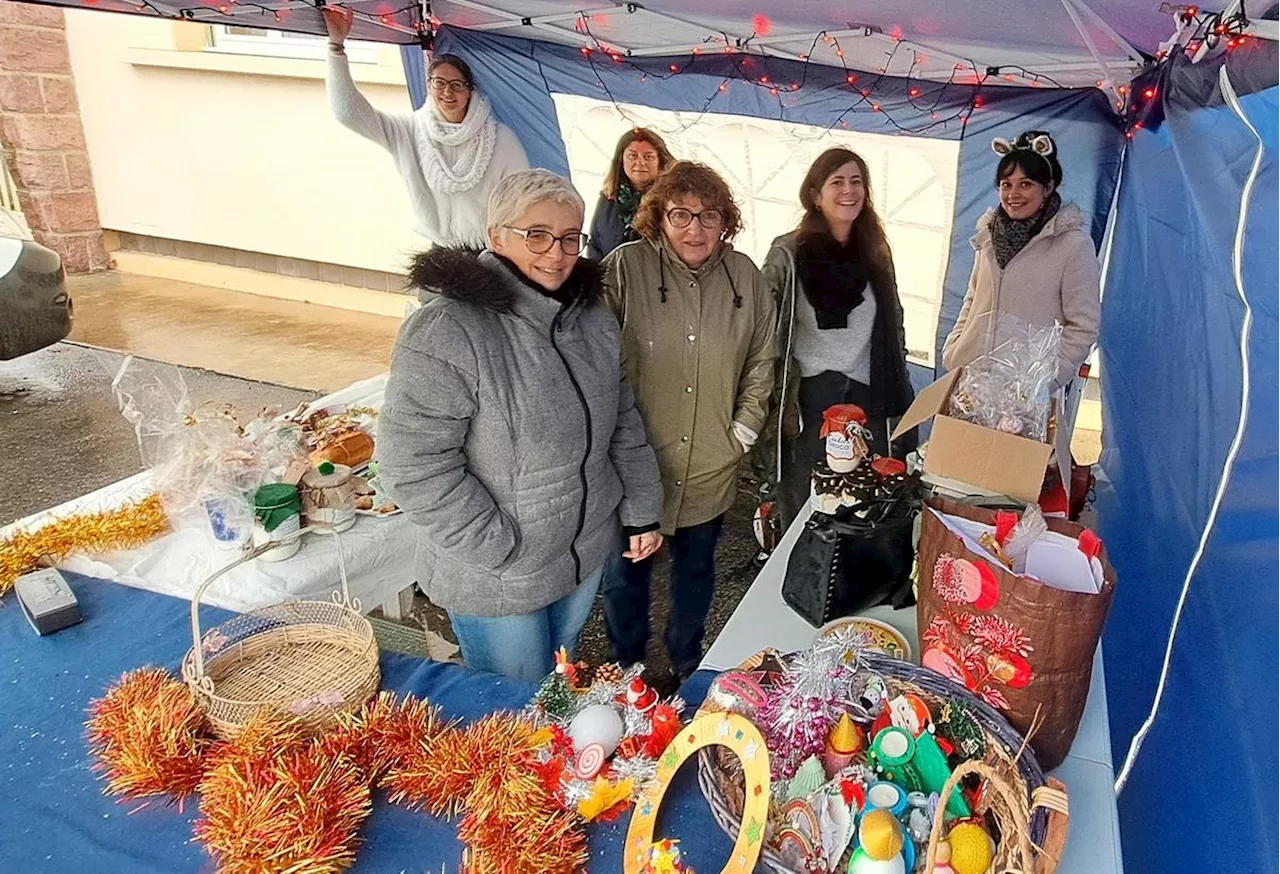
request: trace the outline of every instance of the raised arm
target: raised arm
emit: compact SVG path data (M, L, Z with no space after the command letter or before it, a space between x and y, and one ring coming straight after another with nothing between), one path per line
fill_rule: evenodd
M353 13L349 10L339 6L325 6L322 10L329 33L328 69L326 80L326 88L334 118L344 126L396 155L402 147L406 148L412 145L412 121L409 116L386 113L374 108L358 90L352 77L344 46L351 29Z

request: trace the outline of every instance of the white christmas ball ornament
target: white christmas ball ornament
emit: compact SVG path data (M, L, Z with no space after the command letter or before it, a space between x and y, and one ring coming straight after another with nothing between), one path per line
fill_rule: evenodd
M585 706L573 719L568 732L576 750L581 752L588 744L597 743L604 748L606 758L615 752L623 736L624 728L622 717L613 706L603 704Z

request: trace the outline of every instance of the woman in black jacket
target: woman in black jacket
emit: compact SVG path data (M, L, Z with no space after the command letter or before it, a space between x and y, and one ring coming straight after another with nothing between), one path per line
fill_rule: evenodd
M674 160L664 141L657 133L645 128L635 128L624 134L618 142L592 221L588 249L590 257L601 260L622 244L640 239L632 227L632 221L643 194L649 189L659 176L671 166Z
M898 294L891 250L872 200L867 166L861 157L845 148L832 148L816 158L799 191L804 215L797 230L774 240L762 272L774 291L779 313L777 340L779 350L769 442L762 440L770 480L779 483L780 522L787 526L807 501L812 466L825 453L819 436L824 410L835 404L854 403L867 413L874 453L902 457L915 447L915 430L890 445L891 422L906 411L914 397L908 376L902 306Z

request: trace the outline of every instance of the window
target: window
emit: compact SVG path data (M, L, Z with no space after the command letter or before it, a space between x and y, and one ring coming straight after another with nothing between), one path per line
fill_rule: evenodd
M910 360L933 367L935 337L952 230L959 142L834 131L781 121L715 114L677 113L628 104L619 109L607 101L555 93L558 118L575 184L587 201L587 225L617 140L629 127L646 126L660 133L675 156L704 162L719 172L733 189L746 225L734 246L762 265L774 237L794 229L801 213L797 192L812 160L831 146L844 146L860 154L868 162L875 203L893 250Z
M327 52L327 38L322 36L230 25L213 25L210 50L221 52L283 58L323 60ZM354 63L377 63L375 44L361 41L347 41L346 48L347 57Z

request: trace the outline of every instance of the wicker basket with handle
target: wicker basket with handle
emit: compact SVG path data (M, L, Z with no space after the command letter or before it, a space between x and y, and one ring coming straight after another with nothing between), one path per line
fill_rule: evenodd
M376 694L380 684L379 654L371 623L361 614L359 599L351 599L339 535L330 528L308 527L285 539L290 540L312 531L332 536L337 549L341 588L330 601L283 602L238 615L202 634L199 619L199 603L209 586L231 570L280 545L279 541L265 544L211 575L199 588L190 602L193 645L182 661L182 676L205 713L211 733L224 740L233 739L253 716L266 707L296 717L314 732L331 725L336 713L355 711Z
M976 773L987 783L981 814L990 812L999 824L1001 837L992 871L1016 871L1020 874L1053 874L1066 843L1069 815L1066 789L1060 781L1046 776L1024 740L999 713L968 691L931 670L894 658L863 650L858 656L869 670L884 677L896 694L915 693L933 710L952 702L962 703L975 720L985 739L984 757L961 765L952 774L939 807L967 774ZM718 824L731 837L739 832L745 787L736 757L719 755L720 747L710 747L699 753L698 782ZM767 842L758 867L774 874L803 874L789 867ZM937 818L927 851L931 862L941 837L942 817Z

